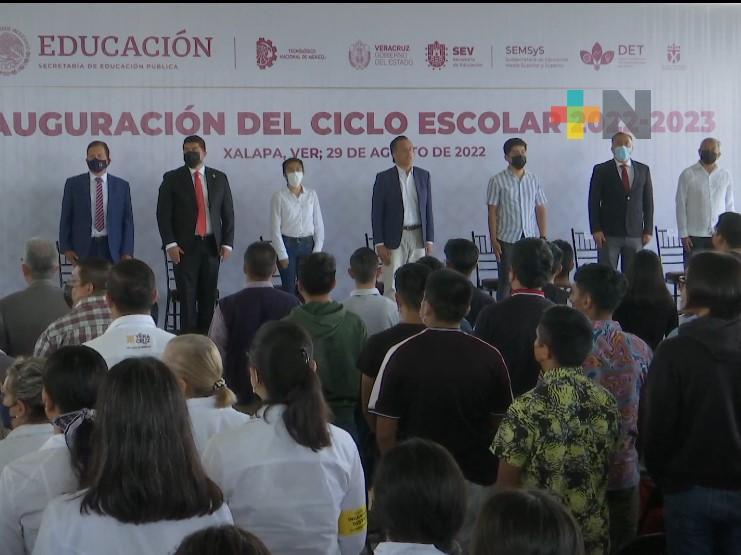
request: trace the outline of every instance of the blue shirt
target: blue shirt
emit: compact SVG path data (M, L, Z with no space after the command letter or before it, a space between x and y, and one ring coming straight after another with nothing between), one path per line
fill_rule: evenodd
M529 237L538 237L540 234L536 218L535 207L545 205L546 197L538 177L526 170L521 178L516 177L508 168L490 178L488 186L487 205L497 205L497 239L504 242L513 243L519 240L522 236Z

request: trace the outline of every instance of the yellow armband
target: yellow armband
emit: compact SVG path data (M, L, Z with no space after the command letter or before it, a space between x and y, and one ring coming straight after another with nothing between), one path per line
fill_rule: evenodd
M338 530L340 536L347 536L356 534L364 531L367 527L367 515L366 506L355 509L341 511L338 521Z

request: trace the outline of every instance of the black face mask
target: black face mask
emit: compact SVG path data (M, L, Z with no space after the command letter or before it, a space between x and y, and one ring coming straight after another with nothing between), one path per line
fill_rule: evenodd
M95 158L91 160L87 160L87 164L89 169L92 173L99 173L106 169L108 165L108 160L102 160Z
M527 160L525 155L516 155L518 156L513 156L511 159L511 164L514 168L519 170L525 167Z
M703 163L709 165L715 163L718 157L714 151L708 150L700 150L700 158Z
M200 157L200 153L196 151L186 151L184 154L184 162L189 168L194 169L199 165L201 161Z

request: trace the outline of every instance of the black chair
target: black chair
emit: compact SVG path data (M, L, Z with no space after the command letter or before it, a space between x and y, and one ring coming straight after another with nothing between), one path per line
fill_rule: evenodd
M167 282L166 309L164 325L165 331L176 334L180 331L180 307L179 300L174 273L174 263L168 258L167 251L163 248L164 257L166 269Z
M282 283L280 278L280 274L278 270L277 263L277 259L276 261L276 266L274 274L272 276L272 281L274 286L277 287L281 287ZM272 241L270 240L265 240L261 234L259 237L260 242L266 242L272 245ZM276 282L277 279L277 284Z
M471 233L472 240L479 250L479 256L475 271L476 275L476 287L486 291L492 296L497 291L499 282L498 269L498 263L496 256L489 240L488 235L484 234L477 234L473 230ZM484 275L495 273L496 277L485 278Z
M365 233L365 245L367 248L371 248L375 250L375 246L373 242L373 237L367 233Z
M60 250L60 246L58 241L56 241L56 247L58 254L58 268L59 282L60 288L64 288L65 284L70 280L72 274L72 270L74 266Z
M656 533L636 537L618 551L618 555L664 555L668 553L666 545L665 533Z
M678 299L680 279L685 275L684 258L684 248L678 234L667 229L659 229L657 225L655 228L657 249L657 253L664 269L669 268L674 268L673 270L665 272L665 282L673 286L673 296L676 303Z
M572 243L574 251L574 256L575 268L578 269L580 264L596 263L598 259L597 247L591 234L581 231L576 231L571 227Z

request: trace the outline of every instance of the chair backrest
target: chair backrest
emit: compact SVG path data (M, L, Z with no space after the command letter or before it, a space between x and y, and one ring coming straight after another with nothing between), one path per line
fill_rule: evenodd
M498 262L495 254L490 242L487 234L477 234L472 229L471 234L472 240L479 250L479 257L475 272L476 278L476 288L482 288L482 279L498 277Z
M282 282L280 280L280 274L278 270L277 263L277 259L276 262L276 267L273 275L272 276L273 285L276 286L280 286ZM260 242L266 242L272 245L272 241L270 240L265 240L261 234L259 237Z
M575 269L578 269L580 265L591 263L596 263L598 260L597 247L590 233L580 231L576 231L571 227L572 240L572 244L574 251L574 257Z
M657 252L665 272L669 271L673 269L679 271L684 270L684 252L682 243L677 231L673 229L660 229L655 225Z
M60 250L60 246L58 241L56 241L56 247L58 254L58 266L59 282L60 288L64 288L64 284L71 278L73 267L74 266Z
M365 246L368 248L374 249L375 251L375 246L373 240L373 235L369 235L366 231L365 236Z
M174 272L174 264L170 259L164 246L162 248L166 270L167 287L166 308L164 323L163 327L165 331L177 334L180 328L179 321L180 313L179 300L176 293L177 289Z

